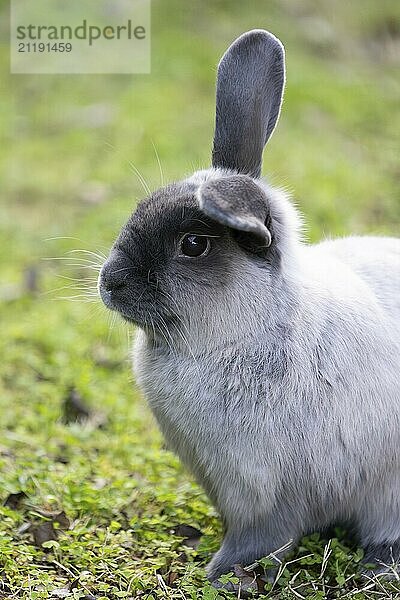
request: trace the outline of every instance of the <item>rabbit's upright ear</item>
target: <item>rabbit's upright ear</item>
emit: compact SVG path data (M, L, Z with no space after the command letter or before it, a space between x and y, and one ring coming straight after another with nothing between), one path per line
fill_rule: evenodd
M285 80L284 48L280 41L269 32L262 30L253 30L242 35L230 46L220 61L218 69L216 101L216 120L212 159L213 166L230 169L256 177L260 176L263 149L274 129L279 116Z
M197 194L200 208L206 214L214 220L230 228L242 246L257 254L263 255L272 243L271 226L271 220L269 212L269 203L263 190L251 177L244 175L230 175L232 176L208 180L199 187Z

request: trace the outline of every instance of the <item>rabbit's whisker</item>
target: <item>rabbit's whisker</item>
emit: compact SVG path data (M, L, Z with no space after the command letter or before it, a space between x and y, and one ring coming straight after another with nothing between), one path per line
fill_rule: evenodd
M160 158L153 140L151 140L151 141L156 158L158 165L160 176L161 187L165 186L164 185L164 177L163 170L161 164Z
M131 267L124 267L110 272L110 274L114 274L125 271L131 271L135 270Z
M122 157L124 161L135 174L137 177L146 195L151 195L151 190L145 179L137 168L133 163L132 161L123 156L124 157ZM121 152L116 149L113 145L107 142L106 145L108 147L121 156Z
M52 236L54 237L45 238L44 241L69 240L76 241L77 241L84 244L88 242L86 242L80 238L69 236ZM103 247L107 250L108 250L108 246L101 246ZM87 252L93 252L93 250L87 250ZM103 252L99 251L100 255L101 254Z
M70 301L94 303L98 302L98 298L92 297L94 298L89 298L85 295L83 294L79 294L81 295L69 296L60 296L53 299L58 300L66 301L66 300Z
M93 283L97 283L98 279L97 277L81 277L83 278L75 277L71 277L59 274L55 274L55 277L65 280L80 283L89 283L87 284Z
M166 343L168 348L171 352L172 354L176 354L176 352L174 346L174 340L163 317L159 314L158 315L158 316L160 328L159 330L163 337ZM167 335L164 335L164 331L165 333Z
M79 253L86 254L93 257L102 260L106 260L108 256L101 252L96 252L88 250L82 249L72 249L74 250L67 251L66 254L75 254Z

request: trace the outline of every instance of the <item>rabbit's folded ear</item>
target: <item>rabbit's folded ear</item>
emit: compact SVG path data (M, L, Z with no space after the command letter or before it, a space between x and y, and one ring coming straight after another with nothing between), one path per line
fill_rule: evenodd
M285 78L284 48L280 41L269 32L262 30L253 30L242 35L230 46L220 61L218 69L216 101L216 120L212 160L213 166L230 169L256 177L260 176L263 149L274 129L279 116L282 100Z
M266 224L270 221L268 201L266 195L253 179L245 175L233 175L228 177L206 181L199 188L197 194L201 210L214 220L234 230L239 238L240 234L248 234L240 236L244 246L257 253L262 254L271 244L272 238L271 233Z

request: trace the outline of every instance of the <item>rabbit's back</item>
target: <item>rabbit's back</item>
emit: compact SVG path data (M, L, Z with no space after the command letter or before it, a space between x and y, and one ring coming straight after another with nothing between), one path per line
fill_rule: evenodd
M364 236L353 236L344 238L322 242L314 247L318 252L325 251L347 265L361 279L367 284L388 316L400 330L400 238Z

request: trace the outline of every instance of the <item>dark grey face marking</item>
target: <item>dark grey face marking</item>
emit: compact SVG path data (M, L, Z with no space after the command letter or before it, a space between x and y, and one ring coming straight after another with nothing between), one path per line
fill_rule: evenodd
M189 181L170 185L157 191L140 203L120 233L101 272L99 283L100 296L107 307L118 312L126 319L148 330L172 324L184 315L194 303L205 303L209 295L226 286L232 277L237 277L233 266L239 247L232 229L212 219L200 210L195 194L197 187ZM249 255L248 260L254 260ZM246 254L244 246L242 252Z

